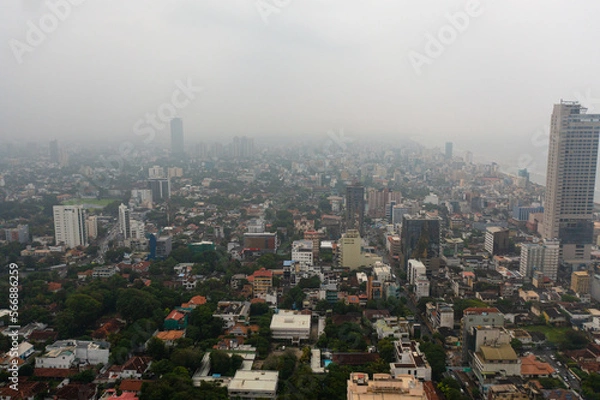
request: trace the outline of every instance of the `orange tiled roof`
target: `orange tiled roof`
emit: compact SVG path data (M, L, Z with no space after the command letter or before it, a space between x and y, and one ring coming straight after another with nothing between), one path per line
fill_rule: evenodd
M547 363L541 362L536 360L536 355L530 354L529 356L521 358L521 374L525 376L550 375L556 371Z
M171 341L181 339L184 335L185 331L175 330L171 330L169 331L162 331L157 333L156 337L161 340L166 341Z

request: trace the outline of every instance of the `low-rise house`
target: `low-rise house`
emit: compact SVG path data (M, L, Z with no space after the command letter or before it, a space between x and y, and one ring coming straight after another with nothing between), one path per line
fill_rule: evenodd
M276 399L279 371L250 371L238 370L228 386L228 393L229 397L243 400L266 399Z
M303 315L297 312L289 310L279 310L279 313L273 315L270 326L273 339L277 339L290 340L294 343L298 343L302 340L306 340L310 338L311 320L311 315Z
M163 325L165 330L181 330L187 328L187 321L188 317L187 313L177 310L172 310L165 319Z
M249 316L251 302L231 301L220 301L217 305L217 310L213 314L214 317L221 318L224 322L224 327L229 328L233 326L238 322L242 322L246 321Z
M521 374L523 378L546 378L552 376L555 371L550 364L537 360L534 354L529 355L521 358Z
M163 341L167 347L171 347L175 345L178 340L185 337L185 330L169 330L167 331L161 331L156 333L155 337Z
M53 344L46 347L46 353L36 358L35 368L49 368L68 369L78 364L89 364L93 365L100 364L107 364L109 357L109 344L106 342L100 342L70 340L58 341Z

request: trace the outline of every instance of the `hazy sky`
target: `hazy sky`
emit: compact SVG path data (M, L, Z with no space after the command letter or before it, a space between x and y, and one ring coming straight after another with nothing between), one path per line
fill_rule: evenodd
M442 0L385 1L331 0L2 0L0 7L0 140L122 137L135 140L137 131L149 133L145 113L170 113L174 108L183 119L187 142L245 135L327 138L326 131L343 129L348 137L409 137L427 145L441 145L447 140L454 140L456 152L465 149L514 160L522 167L545 161L546 146L543 131L549 122L552 104L562 99L578 99L600 113L599 1L595 0L566 1L548 0L483 0L479 2ZM191 102L177 87L191 83L203 92L191 91ZM167 129L149 128L159 138L166 138ZM441 37L444 43L432 44L431 37Z

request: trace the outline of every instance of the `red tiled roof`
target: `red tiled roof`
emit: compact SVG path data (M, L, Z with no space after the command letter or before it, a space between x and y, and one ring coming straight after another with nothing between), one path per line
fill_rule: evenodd
M172 319L177 321L182 320L185 316L186 315L181 312L176 310L172 310L169 314L165 319L168 320Z
M75 368L68 369L50 368L34 368L34 376L38 377L51 378L65 378L77 374L79 371Z
M264 268L260 268L262 269L256 271L251 275L254 277L272 277L273 273L271 270L267 270Z
M124 379L120 384L119 389L124 392L137 392L141 391L141 388L144 382L143 380L133 379Z

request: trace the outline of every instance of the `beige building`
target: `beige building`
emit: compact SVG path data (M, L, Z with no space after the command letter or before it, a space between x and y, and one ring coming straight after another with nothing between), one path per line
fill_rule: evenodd
M356 372L350 374L347 387L347 400L426 400L427 398L422 382L418 381L414 376L408 375L399 375L394 378L388 374L374 374L373 379L369 379L368 373Z
M545 207L542 234L545 239L557 239L561 240L562 259L568 262L590 261L590 253L593 242L593 206L598 150L598 143L600 135L600 114L586 114L587 109L576 102L562 100L560 104L555 104L551 118L546 181Z
M574 271L571 276L571 290L578 294L589 294L590 290L590 275L588 271Z
M357 269L362 266L369 266L373 265L377 262L382 262L382 258L374 254L362 252L362 240L358 231L359 230L351 229L342 235L339 241L338 247L339 257L339 263L341 267L352 269Z

